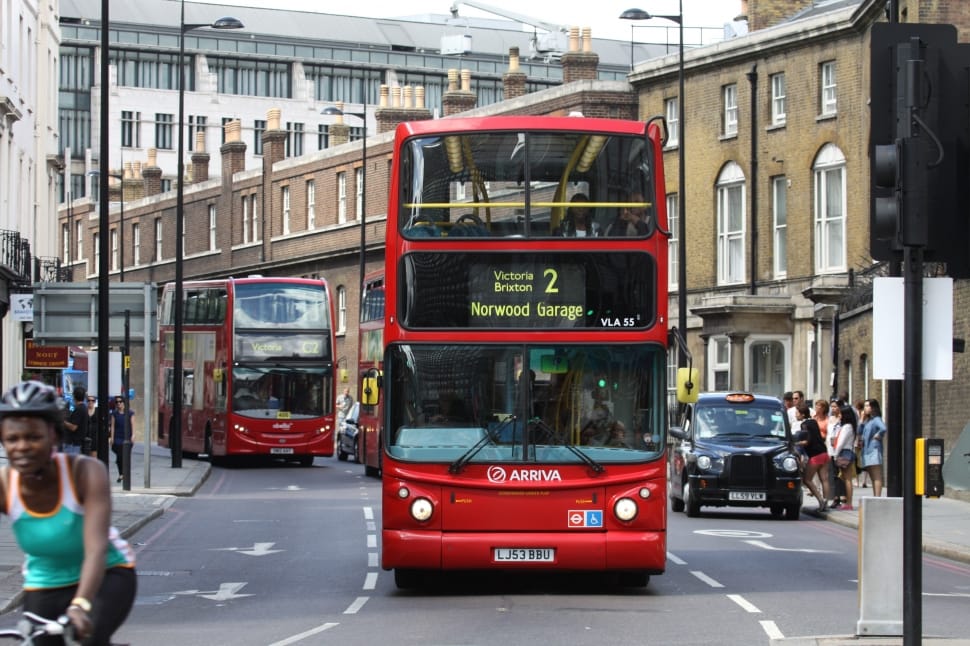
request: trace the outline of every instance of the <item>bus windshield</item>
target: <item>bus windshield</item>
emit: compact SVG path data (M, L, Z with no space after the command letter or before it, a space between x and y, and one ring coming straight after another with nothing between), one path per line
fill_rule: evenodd
M310 330L329 330L329 307L326 292L318 286L312 285L260 282L258 283L239 283L235 285L234 306L234 320L236 329L255 329L278 328Z
M406 238L547 237L646 237L656 229L656 208L647 196L654 195L655 179L650 160L650 145L644 136L571 132L475 131L413 138L400 149L401 192L398 219L401 232Z
M665 354L662 346L650 344L580 345L468 345L396 344L389 347L385 376L399 396L391 400L386 441L389 454L401 460L432 461L576 463L590 459L598 463L644 461L655 458L664 450L663 401Z
M292 369L284 367L265 368L237 367L233 371L233 390L232 395L233 411L242 416L256 418L287 419L316 418L330 413L333 404L329 398L323 396L326 381L330 374L329 369L303 367Z

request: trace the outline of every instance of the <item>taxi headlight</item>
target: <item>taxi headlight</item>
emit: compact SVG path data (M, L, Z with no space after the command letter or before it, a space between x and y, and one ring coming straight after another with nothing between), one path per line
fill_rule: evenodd
M614 513L617 519L625 522L633 520L638 515L638 504L631 498L625 497L618 499L614 505Z
M707 470L711 469L712 461L710 457L706 455L700 455L697 459L697 467L703 470Z
M795 473L798 469L798 461L794 456L788 455L783 459L782 463L782 467L785 471Z
M418 521L421 522L427 521L431 516L433 511L433 505L427 498L416 498L411 504L410 511L413 518Z

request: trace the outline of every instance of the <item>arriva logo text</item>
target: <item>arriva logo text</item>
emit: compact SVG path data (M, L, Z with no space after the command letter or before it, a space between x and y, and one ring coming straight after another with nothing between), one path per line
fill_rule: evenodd
M557 469L511 469L508 473L504 467L494 466L488 469L487 474L488 480L494 483L511 482L519 482L558 481L562 481L560 473Z
M272 425L273 430L288 430L292 427L292 423L278 422Z

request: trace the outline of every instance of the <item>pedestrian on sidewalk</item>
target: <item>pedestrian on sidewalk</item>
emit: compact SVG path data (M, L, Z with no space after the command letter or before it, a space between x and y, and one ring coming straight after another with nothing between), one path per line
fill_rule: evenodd
M63 452L70 454L80 454L88 431L88 416L86 408L86 402L87 394L85 388L78 386L72 391L72 401L73 407L64 425L66 431L63 441Z
M865 410L867 411L868 419L862 432L861 466L868 473L872 483L873 495L879 498L882 494L883 478L882 468L883 460L883 440L887 432L887 428L881 416L881 407L877 400L872 398L865 401Z
M111 449L115 455L118 474L116 482L121 482L123 478L123 462L124 448L126 440L130 444L132 437L132 425L135 411L127 410L125 401L123 397L116 397L115 406L110 413L109 422L109 431L112 442Z
M63 432L63 403L53 388L38 381L26 381L13 386L0 400L0 439L11 466L0 469L0 512L9 516L13 534L26 556L24 564L24 609L50 619L67 614L83 644L106 645L128 616L135 600L137 581L134 566L134 553L111 524L111 494L105 465L90 456L57 453L58 435Z
M845 491L845 499L843 503L833 508L848 511L853 511L853 481L856 475L856 459L854 451L855 443L855 430L858 425L855 415L854 408L850 405L843 405L839 412L839 431L834 450L836 458L836 465L839 469L839 479L844 483ZM847 459L848 454L852 455Z
M82 444L82 452L93 457L97 457L97 448L99 445L99 414L97 408L98 402L96 396L89 394L86 399L87 431Z
M800 439L798 443L808 457L808 461L803 472L803 481L818 501L818 511L823 512L827 510L830 493L829 477L828 473L829 465L829 456L817 422L814 418L810 417L810 410L804 401L797 409L801 422ZM821 484L821 491L816 483L816 475L819 479Z

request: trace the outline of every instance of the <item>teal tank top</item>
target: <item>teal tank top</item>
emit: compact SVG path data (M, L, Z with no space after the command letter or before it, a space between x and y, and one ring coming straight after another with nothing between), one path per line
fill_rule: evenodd
M13 469L9 470L6 507L13 533L26 558L23 566L24 588L28 590L71 586L79 582L84 553L83 535L84 511L76 496L70 462L67 455L58 453L53 456L58 466L59 502L51 512L39 513L29 510L20 497L19 473ZM105 567L134 567L134 552L114 527L110 526Z

